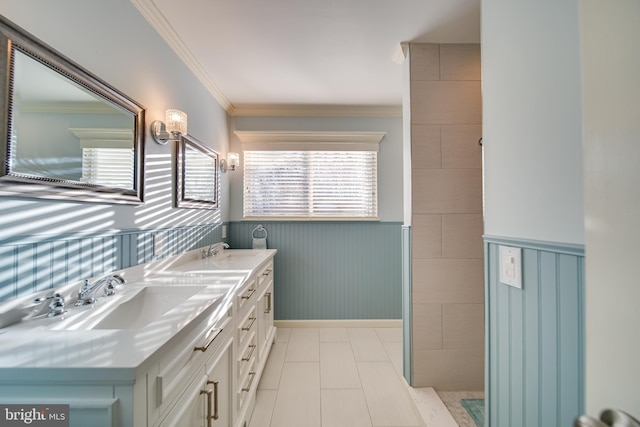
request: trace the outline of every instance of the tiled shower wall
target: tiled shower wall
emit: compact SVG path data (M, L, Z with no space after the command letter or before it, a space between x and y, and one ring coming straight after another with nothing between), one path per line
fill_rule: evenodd
M482 153L478 141L481 137L480 45L476 44L410 44L410 78L412 201L411 243L412 263L412 384L417 387L430 386L442 390L482 390L484 386L484 301L483 280Z
M26 236L5 241L0 241L0 301L6 300L61 286L65 284L151 261L155 259L173 255L221 241L221 224L205 224L192 226L161 229L109 230L101 232L50 236ZM154 241L155 235L163 240L161 253L154 253Z

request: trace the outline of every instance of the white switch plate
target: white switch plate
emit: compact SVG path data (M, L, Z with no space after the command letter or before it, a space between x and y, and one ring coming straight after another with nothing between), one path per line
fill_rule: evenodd
M227 237L227 225L225 224L223 224L221 230L221 237L222 239L226 239Z
M522 272L521 249L507 246L499 246L499 256L500 282L517 288L522 288Z

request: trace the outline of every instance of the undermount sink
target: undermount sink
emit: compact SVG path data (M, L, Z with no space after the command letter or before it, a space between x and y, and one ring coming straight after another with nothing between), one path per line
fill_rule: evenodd
M205 286L145 286L132 297L126 301L121 303L115 308L103 317L98 323L91 327L91 329L140 329L159 319L166 313L179 305L197 293L205 289Z

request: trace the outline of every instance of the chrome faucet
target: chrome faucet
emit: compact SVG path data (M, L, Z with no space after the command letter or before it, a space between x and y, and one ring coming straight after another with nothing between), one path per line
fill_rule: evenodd
M100 287L104 287L104 296L111 296L116 294L116 287L119 283L121 285L126 283L126 280L121 276L117 274L112 274L101 278L90 284L88 280L85 280L78 293L78 298L75 304L77 306L93 304L97 301L93 296Z
M213 244L208 247L208 249L204 249L201 251L202 255L202 259L203 258L215 257L220 251L224 249L228 249L230 247L227 243L223 242L218 242L220 243Z
M38 303L50 300L49 307L50 310L46 317L52 317L64 314L67 312L65 308L65 301L63 296L59 293L55 293L47 297L36 298L33 303Z

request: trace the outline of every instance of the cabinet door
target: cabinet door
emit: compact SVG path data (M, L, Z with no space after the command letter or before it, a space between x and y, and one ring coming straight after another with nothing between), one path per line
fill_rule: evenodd
M224 427L231 426L232 404L232 384L231 380L232 376L232 340L230 340L226 346L218 352L216 352L216 356L207 364L207 387L212 392L211 405L208 409L208 415L210 418L210 424L204 424L208 427Z
M207 395L206 382L207 378L203 375L197 377L189 387L185 393L178 401L173 409L169 411L167 416L160 425L160 427L206 427L206 417Z
M274 326L273 303L273 283L271 280L260 296L257 303L257 309L259 322L258 327L258 338L259 358L267 357L269 350L268 346L270 345L269 339Z

